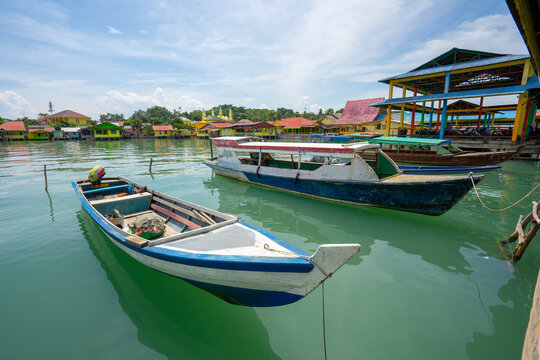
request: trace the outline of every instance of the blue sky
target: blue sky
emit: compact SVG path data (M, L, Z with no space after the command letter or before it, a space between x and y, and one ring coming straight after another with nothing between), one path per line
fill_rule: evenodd
M388 86L377 82L381 79L405 72L454 47L513 54L526 54L527 50L504 0L448 1L409 0L237 1L47 1L21 0L10 2L3 0L0 5L0 117L35 117L38 112L47 112L49 100L57 111L69 109L97 118L103 112L123 113L127 118L136 110L158 105L190 111L225 104L258 108L286 107L301 111L343 107L347 100L388 96Z

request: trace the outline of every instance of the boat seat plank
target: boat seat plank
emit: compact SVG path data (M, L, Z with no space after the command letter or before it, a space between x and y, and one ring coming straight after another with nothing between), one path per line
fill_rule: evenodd
M195 209L189 210L158 197L154 197L152 201L158 202L171 208L194 218L196 218L205 222L211 225L217 223L212 219L211 219L209 215L201 211L196 211ZM205 215L209 217L207 219Z
M151 194L148 192L143 192L145 193L140 193L132 194L120 197L95 200L90 200L90 204L94 206L97 205L107 203L117 202L131 199L139 197L151 197Z
M152 203L150 206L151 208L164 214L165 215L170 217L176 220L192 229L197 229L201 228L201 226L190 221L184 218L179 215L172 212L156 204Z
M135 245L139 247L144 247L148 245L148 240L145 239L137 236L128 236L126 239L127 242L131 244Z

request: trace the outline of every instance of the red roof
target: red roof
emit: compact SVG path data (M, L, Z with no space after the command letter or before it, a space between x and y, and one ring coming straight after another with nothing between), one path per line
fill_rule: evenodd
M26 129L23 121L6 121L6 122L0 125L0 129L7 131L26 131Z
M347 101L341 117L334 123L338 125L355 124L360 124L369 122L374 121L379 113L379 109L374 107L370 107L369 105L374 103L379 102L384 100L384 98L374 98L370 99L367 99L351 101Z
M43 131L51 133L53 132L53 129L49 128L39 128L41 129L31 128L33 129L29 129L28 132L32 133L33 132Z
M301 117L297 117L295 118L289 118L278 120L278 123L282 125L284 129L297 129L303 127L314 127L317 121L315 120L309 120Z
M90 119L90 117L86 116L76 112L69 110L65 110L45 117L45 119L50 118L70 117L73 118L85 118Z
M214 123L209 123L200 128L199 130L205 130L221 128L229 128L234 126L234 124L222 122L218 122Z
M153 125L152 129L155 131L166 130L172 131L173 129L172 125L168 124L170 125Z

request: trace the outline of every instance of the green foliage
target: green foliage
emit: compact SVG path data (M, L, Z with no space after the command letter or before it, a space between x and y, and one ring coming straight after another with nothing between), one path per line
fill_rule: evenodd
M143 130L143 133L146 135L152 135L153 133L152 126L150 125L146 125Z
M116 114L109 113L105 114L101 114L100 117L100 122L119 122L117 121L123 122L126 120L123 114Z

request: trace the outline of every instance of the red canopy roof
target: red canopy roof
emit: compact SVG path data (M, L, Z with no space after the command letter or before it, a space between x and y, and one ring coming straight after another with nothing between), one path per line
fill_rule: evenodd
M0 125L0 129L7 131L26 131L26 129L23 121L8 121Z
M155 131L166 130L172 131L173 129L172 125L168 124L170 125L153 125L152 129Z
M284 129L297 129L303 127L314 127L317 121L315 120L309 120L302 117L297 117L295 118L288 118L279 120L278 123L282 125Z
M335 124L340 125L356 124L360 124L370 122L375 120L379 112L379 108L371 107L369 105L374 103L379 102L384 100L384 98L373 98L371 99L365 99L361 100L349 101L346 104L341 117L337 120Z
M69 110L65 110L45 117L45 119L50 118L70 117L73 118L85 118L90 119L90 117L86 116L76 112Z

